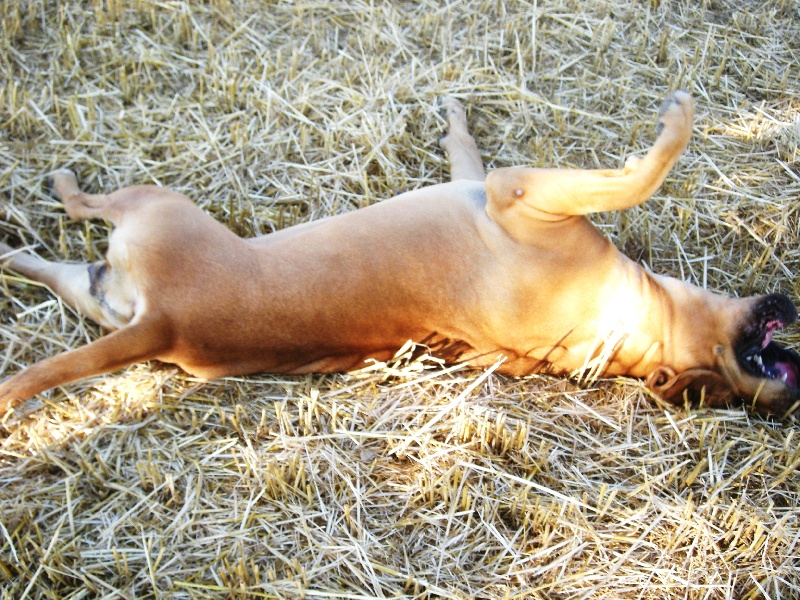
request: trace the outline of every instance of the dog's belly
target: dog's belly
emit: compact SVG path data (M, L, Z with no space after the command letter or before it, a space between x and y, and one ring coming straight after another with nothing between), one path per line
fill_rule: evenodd
M345 371L365 366L368 359L387 360L408 340L423 342L434 334L461 342L474 321L480 322L485 303L479 279L486 252L474 221L485 217L475 209L476 198L464 199L464 189L480 191L480 182L468 185L442 186L437 197L412 194L359 211L245 242L203 239L202 245L179 254L192 258L168 271L181 273L180 282L175 277L149 285L148 300L170 315L175 340L169 353L159 358L204 377L259 371L286 372L316 372ZM180 304L182 310L171 313L172 305Z

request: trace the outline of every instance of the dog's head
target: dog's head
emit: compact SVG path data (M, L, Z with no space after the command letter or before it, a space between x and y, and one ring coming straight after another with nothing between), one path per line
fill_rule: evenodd
M788 298L779 293L742 300L734 300L717 315L719 338L711 341L714 364L711 368L691 368L678 372L669 367L662 366L653 371L647 379L647 386L664 400L679 404L702 401L706 406L721 407L743 403L753 407L758 413L782 417L795 409L800 402L800 354L771 340L774 332L794 322L797 318L797 310Z

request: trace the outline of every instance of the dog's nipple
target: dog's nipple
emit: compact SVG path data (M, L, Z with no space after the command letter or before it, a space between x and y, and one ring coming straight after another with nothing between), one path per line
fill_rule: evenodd
M524 194L523 190L520 188L518 188L514 190L513 195L517 198L521 198Z

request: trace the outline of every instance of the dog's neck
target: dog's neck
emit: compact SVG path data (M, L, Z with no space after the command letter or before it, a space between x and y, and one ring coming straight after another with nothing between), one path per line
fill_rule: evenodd
M604 352L614 357L608 363L607 374L626 374L646 378L656 367L669 366L678 372L693 367L710 367L715 363L714 348L719 342L719 332L730 330L723 322L731 315L730 303L738 301L670 277L655 275L646 270L639 264L618 253L616 267L612 269L608 281L598 288L601 309L597 319L597 337L607 347L590 351L597 356Z
M716 361L714 348L721 343L720 334L730 330L729 324L726 320L732 318L739 300L709 291L692 284L671 277L648 274L652 295L658 298L664 309L660 314L660 318L662 330L661 334L664 341L663 365L671 367L677 372L696 367L712 368Z

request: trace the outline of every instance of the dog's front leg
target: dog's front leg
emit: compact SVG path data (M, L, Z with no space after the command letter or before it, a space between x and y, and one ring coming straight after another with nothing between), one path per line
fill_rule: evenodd
M487 177L487 212L500 226L513 225L526 217L532 216L539 220L558 221L570 216L628 208L646 201L659 187L687 145L690 138L694 111L691 97L684 92L676 92L666 99L659 112L656 141L645 157L628 159L623 170L546 169L532 168L508 168L493 170Z
M468 130L465 111L462 104L454 98L446 98L441 101L449 124L448 134L440 140L440 145L446 152L450 161L451 180L465 179L483 181L486 177L481 156L476 143L474 139Z
M0 386L0 418L16 405L47 389L72 381L98 374L112 371L143 360L154 358L167 349L170 341L167 329L161 321L150 318L122 328L87 345L46 359L27 368L4 381Z

